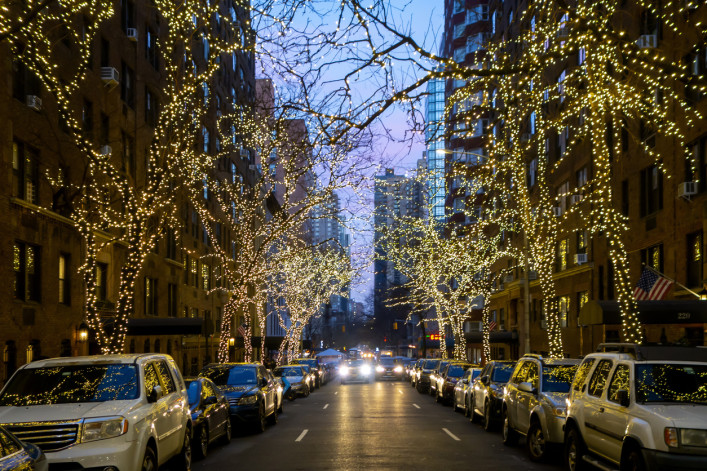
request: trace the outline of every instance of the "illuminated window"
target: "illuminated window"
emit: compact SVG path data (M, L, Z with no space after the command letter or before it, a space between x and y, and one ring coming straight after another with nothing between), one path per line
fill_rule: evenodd
M70 255L61 253L59 256L58 277L58 302L65 305L70 305Z
M157 279L155 278L145 277L145 294L144 298L145 302L145 315L157 316L157 301L158 297L157 288Z
M15 274L14 285L15 298L26 301L40 301L40 290L41 272L40 251L39 247L18 241L14 243L13 252L13 265Z
M34 149L18 141L13 141L13 196L34 204L38 204L39 166L38 152Z

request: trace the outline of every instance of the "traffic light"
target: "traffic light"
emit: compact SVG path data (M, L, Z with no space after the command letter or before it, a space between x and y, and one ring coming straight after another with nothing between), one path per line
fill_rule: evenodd
M396 330L398 329L398 324L399 323L395 322L393 324L393 329Z

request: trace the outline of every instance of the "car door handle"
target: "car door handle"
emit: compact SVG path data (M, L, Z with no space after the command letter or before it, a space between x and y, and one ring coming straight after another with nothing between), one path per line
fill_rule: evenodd
M602 413L606 410L605 409L604 407L600 407L599 410L600 413Z

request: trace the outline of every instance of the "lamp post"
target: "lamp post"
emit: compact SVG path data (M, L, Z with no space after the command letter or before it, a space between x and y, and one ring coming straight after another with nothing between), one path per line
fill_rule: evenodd
M699 299L703 301L707 301L707 287L706 289L703 285L703 289L698 293L699 295Z

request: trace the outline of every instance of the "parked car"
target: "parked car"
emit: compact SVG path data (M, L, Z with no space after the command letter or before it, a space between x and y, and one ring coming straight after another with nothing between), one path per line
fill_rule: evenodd
M277 367L273 370L273 374L275 377L280 379L284 377L289 382L292 393L298 396L307 397L310 393L310 381L303 365L285 365Z
M202 369L198 376L211 379L224 393L229 401L231 422L243 425L250 425L256 433L265 432L266 422L273 424L277 423L277 384L271 380L264 366L257 363L224 363L222 364L209 364Z
M471 386L476 378L480 375L482 369L477 367L472 367L467 369L461 379L455 384L454 391L453 406L455 411L460 409L464 410L465 416L469 416L469 393L471 390Z
M604 469L616 468L641 471L646 470L707 470L707 349L694 347L642 346L631 344L600 344L598 352L587 355L582 362L572 384L564 436L566 465L572 471L583 468L587 462Z
M314 378L314 383L312 386L312 390L321 386L324 382L324 374L320 367L316 358L300 358L292 360L291 364L297 364L308 365L312 374Z
M410 382L412 387L416 387L419 380L420 375L424 365L427 360L423 358L418 360L412 365L410 373Z
M282 383L273 375L272 370L266 369L266 375L268 376L268 380L275 384L276 396L276 413L281 414L283 411L283 395L284 389Z
M200 458L206 457L209 444L217 440L225 444L230 442L232 434L228 400L218 387L210 379L203 378L185 378L188 398L191 415L193 431L192 447L195 455Z
M459 363L459 360L441 360L437 368L434 369L430 375L430 389L429 394L436 397L444 382L443 374L447 367L451 363Z
M495 428L495 424L502 419L502 411L504 387L509 380L515 366L515 362L511 361L490 361L485 366L480 376L473 384L470 392L469 399L470 418L474 422L478 421L478 417L483 417L483 421L485 430L490 431Z
M441 361L440 359L426 359L422 365L422 369L420 369L418 375L416 383L416 388L418 392L429 392L432 379L431 375L439 365Z
M22 442L5 429L0 426L0 470L5 471L47 471L48 467L46 458L41 450L36 446L26 442Z
M381 357L375 367L375 380L390 379L402 380L403 374L403 366L391 357Z
M314 391L316 386L316 374L312 370L311 366L307 364L301 363L294 363L291 365L301 367L304 373L304 380L309 387L309 391L310 393Z
M348 360L345 364L341 366L339 371L341 383L344 384L354 381L364 382L369 383L373 376L373 370L369 362L361 359L354 360Z
M564 441L563 428L565 424L566 402L572 380L579 364L579 360L571 359L546 359L538 355L526 354L518 361L509 381L505 387L502 410L503 424L503 442L507 445L514 445L520 435L525 436L527 449L532 460L537 461L544 459L552 445L561 445Z
M440 402L443 404L452 404L454 397L454 389L457 383L463 376L466 370L479 365L463 362L451 362L445 367L440 376L441 381L438 381L438 385L436 395L436 402Z
M58 469L81 468L132 470L151 470L172 459L172 469L189 470L191 463L191 436L192 424L185 383L177 367L170 355L158 354L130 354L56 358L37 361L24 365L17 370L0 392L0 424L22 441L31 443L42 449L49 465Z

